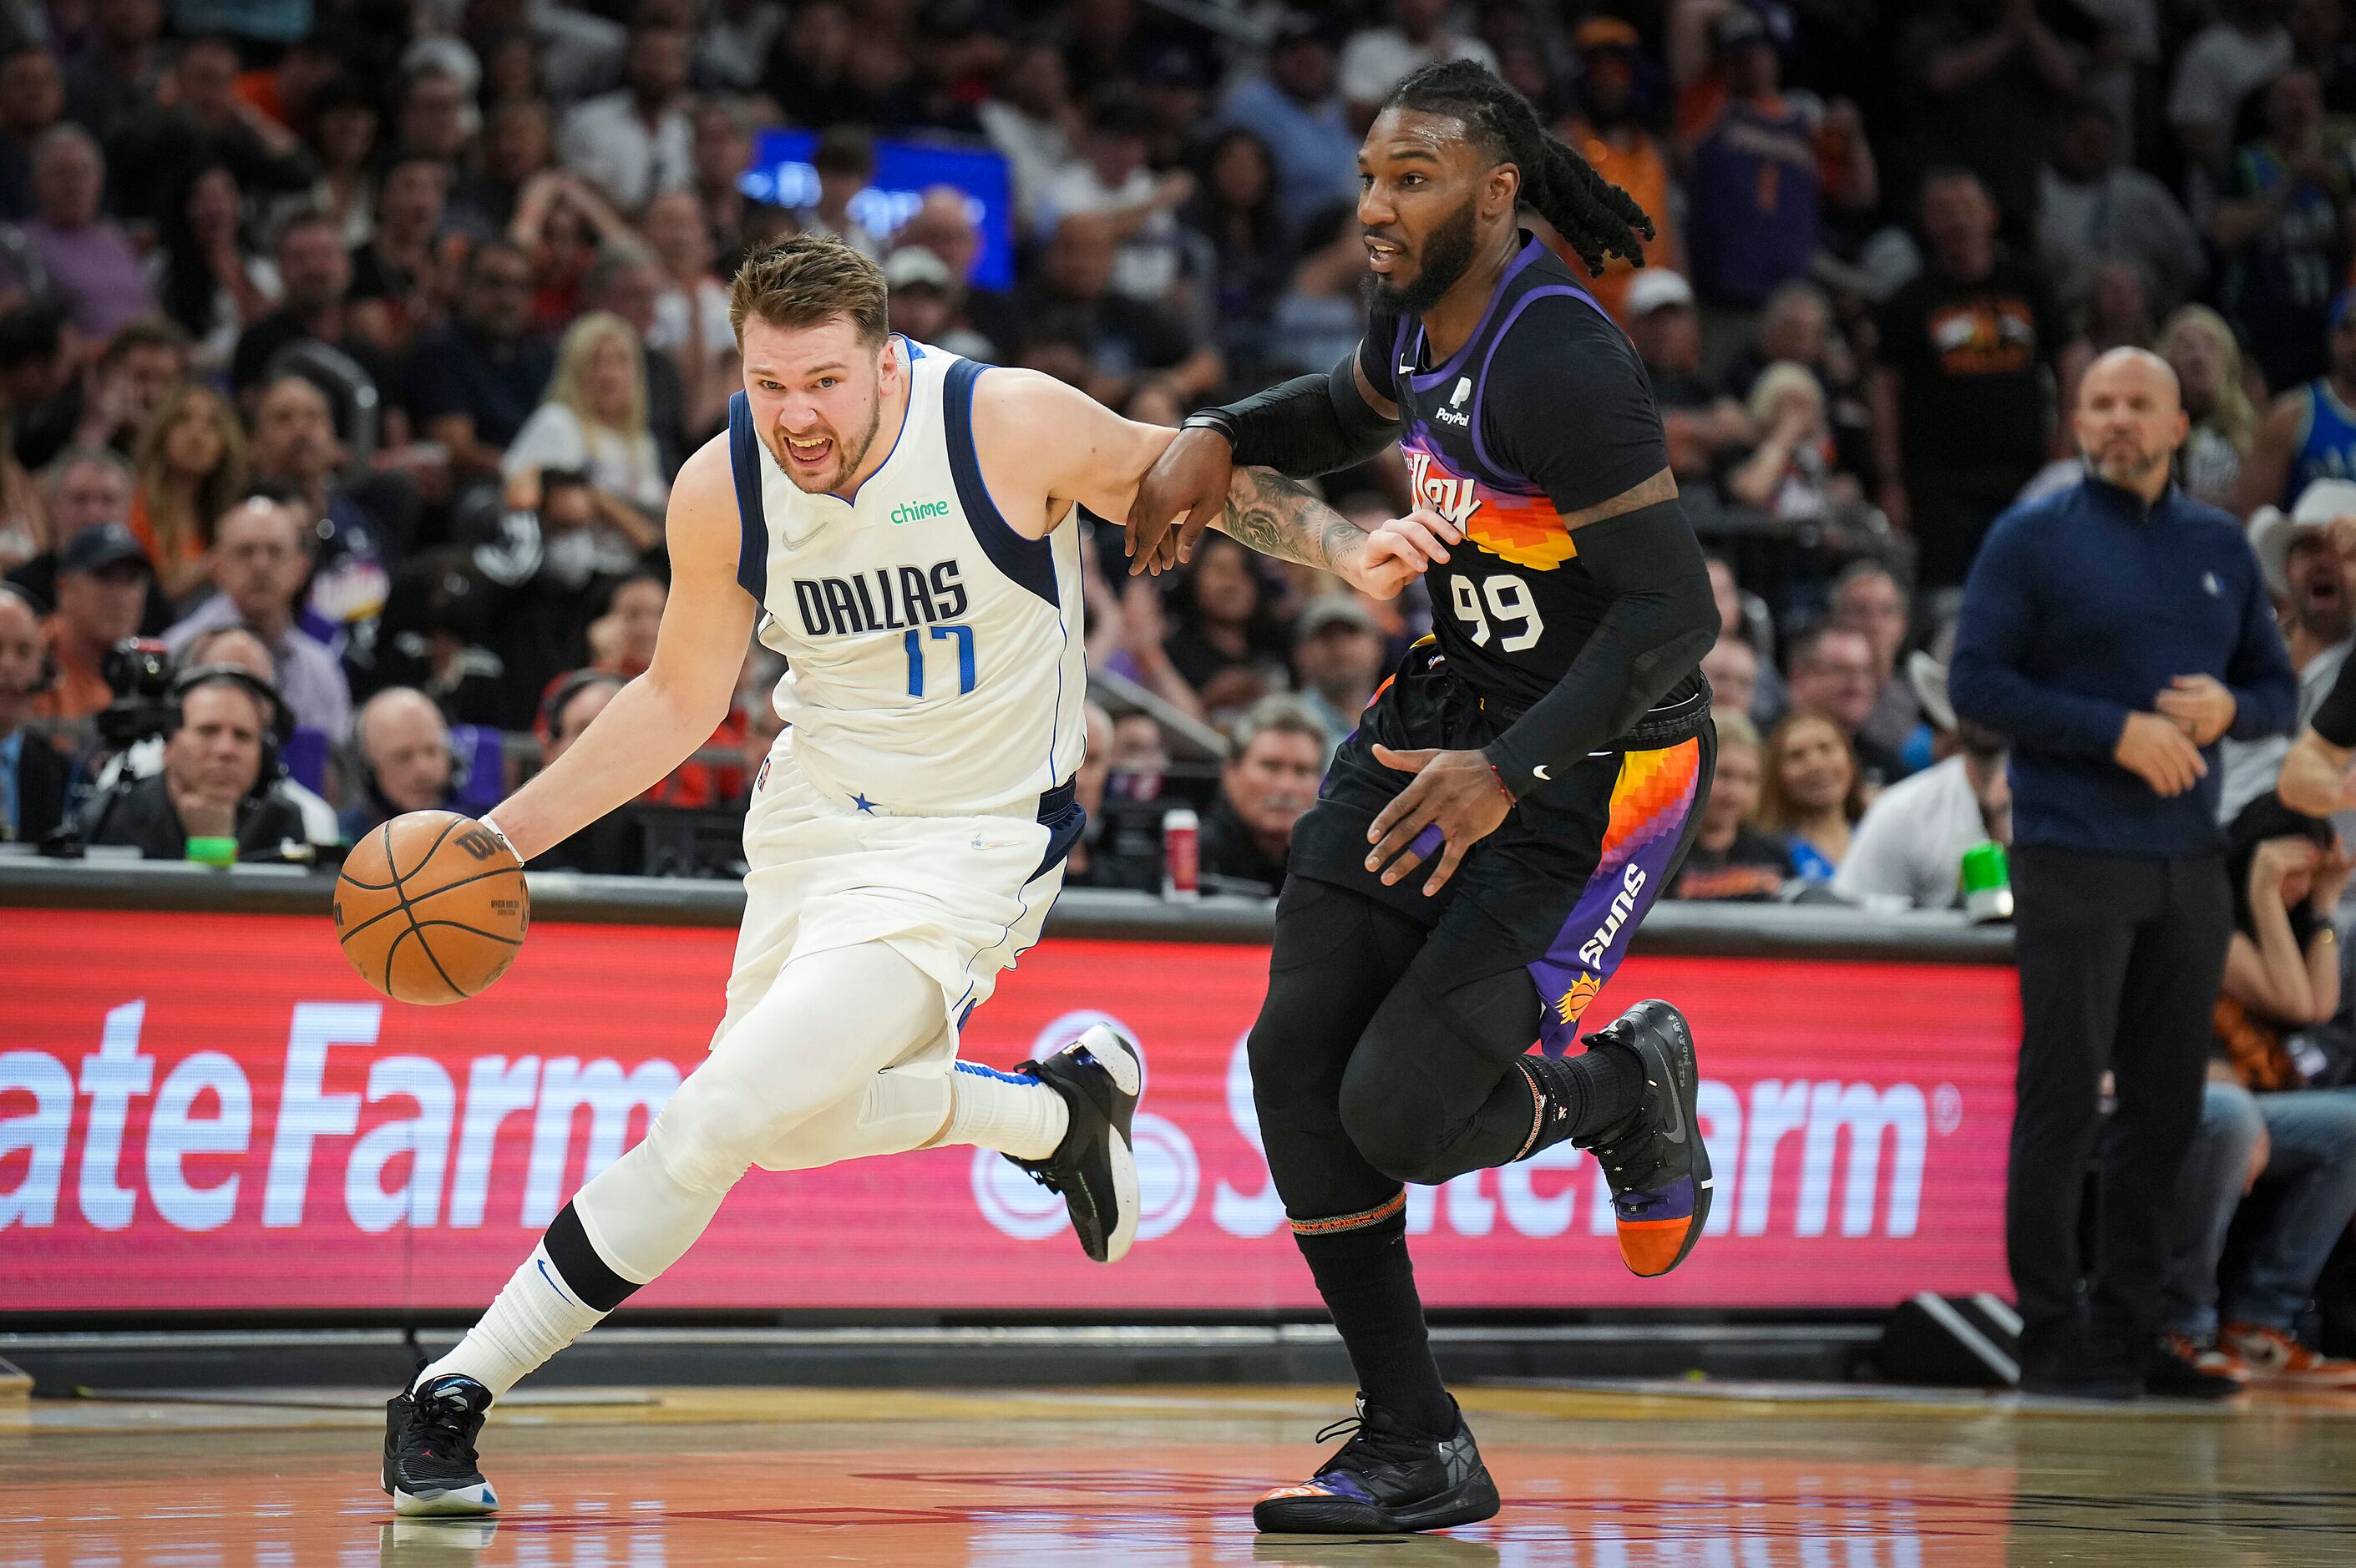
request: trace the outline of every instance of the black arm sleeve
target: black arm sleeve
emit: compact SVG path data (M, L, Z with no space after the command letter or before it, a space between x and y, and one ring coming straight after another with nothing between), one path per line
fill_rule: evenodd
M1672 499L1585 526L1577 531L1578 560L1612 596L1610 607L1555 687L1484 750L1510 793L1518 800L1545 779L1567 777L1571 766L1634 726L1676 684L1694 670L1714 642L1719 621L1699 546L1678 502Z
M1386 419L1366 402L1356 383L1354 354L1326 374L1303 376L1274 386L1238 402L1209 411L1224 419L1230 430L1236 464L1269 467L1292 477L1311 477L1367 462L1398 437L1398 421Z
M2311 718L2310 726L2322 740L2340 750L2356 749L2356 658L2342 666L2332 688Z

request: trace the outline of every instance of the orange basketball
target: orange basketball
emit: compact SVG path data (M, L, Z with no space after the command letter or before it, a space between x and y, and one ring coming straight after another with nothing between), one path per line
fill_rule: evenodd
M471 997L494 983L514 959L529 925L529 897L522 866L498 839L471 818L441 810L402 815L359 839L346 859L335 894L334 918L344 954L370 986L394 1000L438 1006Z

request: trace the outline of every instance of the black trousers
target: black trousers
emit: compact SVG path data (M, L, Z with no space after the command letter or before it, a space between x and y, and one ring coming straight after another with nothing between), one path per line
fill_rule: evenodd
M2067 1354L2083 1286L2096 1336L2106 1344L2139 1349L2153 1333L2167 1258L2168 1212L2200 1114L2213 1011L2232 929L2233 903L2222 852L2172 859L2088 854L2029 845L2012 853L2022 1032L2007 1201L2007 1246L2023 1323L2023 1360ZM2101 1076L2113 1072L2117 1103L2100 1168L2095 1255L2087 1268L2078 1243L2084 1171L2097 1137Z

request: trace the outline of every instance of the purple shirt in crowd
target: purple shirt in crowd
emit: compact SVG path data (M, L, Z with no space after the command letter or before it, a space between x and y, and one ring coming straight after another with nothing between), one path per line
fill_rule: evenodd
M48 270L49 293L66 307L74 328L87 338L103 342L126 323L156 311L157 305L145 272L126 235L118 225L103 219L75 230L60 229L36 217L20 224L20 233Z

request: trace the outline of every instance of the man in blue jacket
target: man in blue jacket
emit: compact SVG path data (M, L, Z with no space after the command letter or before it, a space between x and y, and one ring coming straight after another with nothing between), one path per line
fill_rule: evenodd
M2023 1022L2008 1194L2008 1251L2022 1319L2021 1385L2025 1392L2122 1400L2147 1392L2223 1398L2236 1388L2166 1352L2154 1330L2168 1237L2163 1221L2195 1125L2233 908L2217 814L2219 739L2253 740L2291 728L2297 688L2257 561L2231 515L2187 497L2171 481L2170 460L2188 429L2173 372L2151 353L2118 348L2088 369L2072 419L2090 476L2072 489L2008 512L1995 523L1969 573L1949 684L1957 714L2010 737L2018 963ZM2084 1168L2096 1141L2102 1076L2113 1072L2117 1103L2102 1159L2098 1234L2091 1269L2082 1264L2077 1240Z

